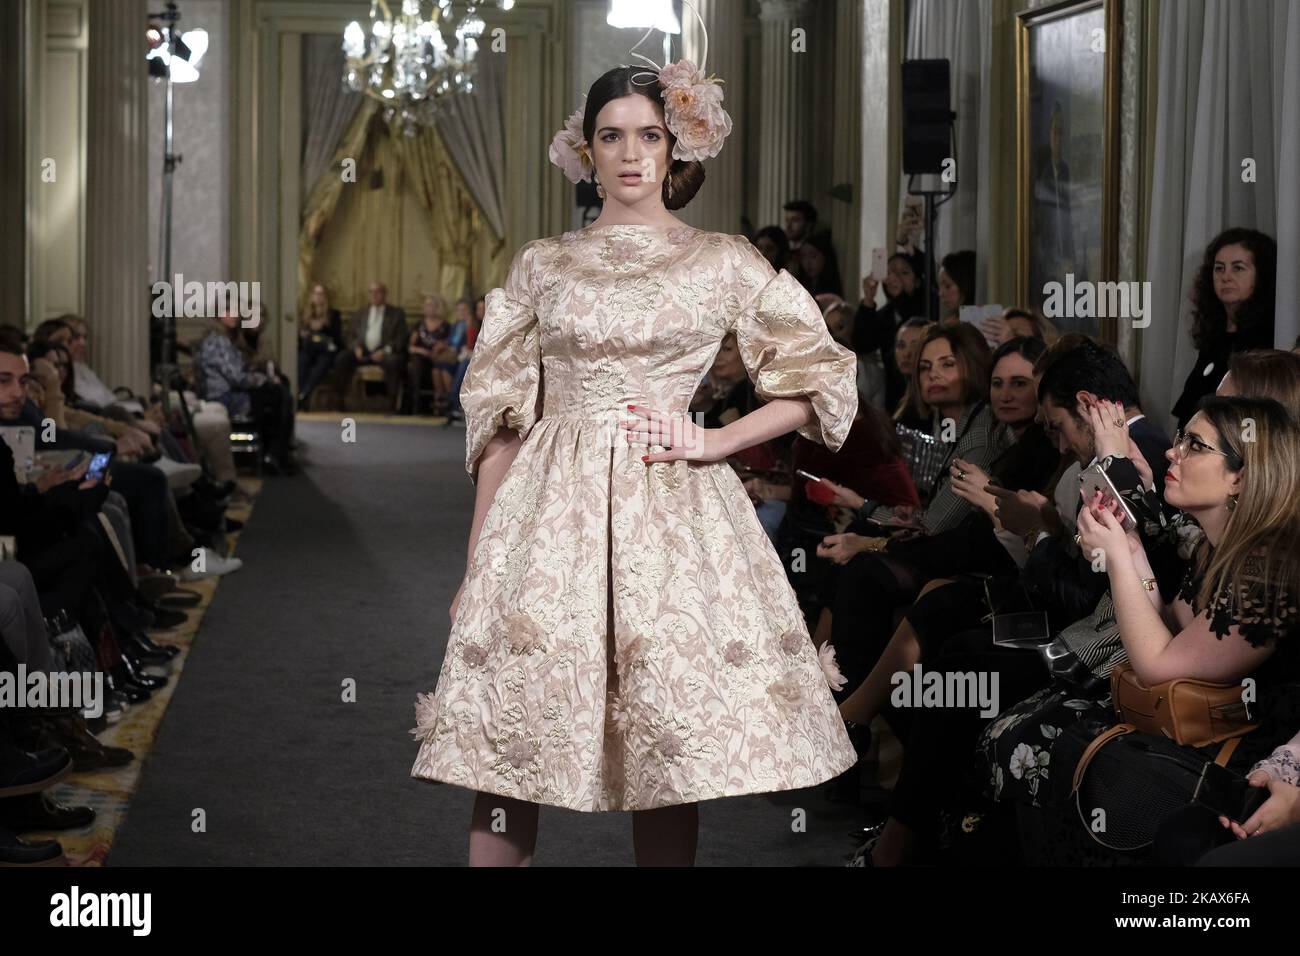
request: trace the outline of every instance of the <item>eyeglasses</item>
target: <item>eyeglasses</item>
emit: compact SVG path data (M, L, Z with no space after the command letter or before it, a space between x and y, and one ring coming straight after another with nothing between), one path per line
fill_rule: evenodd
M1183 461L1191 454L1201 455L1210 453L1223 456L1235 467L1240 467L1240 458L1234 454L1217 449L1205 443L1195 436L1179 430L1172 447L1176 461Z

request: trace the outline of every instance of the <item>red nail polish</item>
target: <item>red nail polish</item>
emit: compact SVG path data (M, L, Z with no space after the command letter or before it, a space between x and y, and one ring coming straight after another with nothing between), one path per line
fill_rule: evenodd
M643 455L641 459L644 462L648 461L648 455Z

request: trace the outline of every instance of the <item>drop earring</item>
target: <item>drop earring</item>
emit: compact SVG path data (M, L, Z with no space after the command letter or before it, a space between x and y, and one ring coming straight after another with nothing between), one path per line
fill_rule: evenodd
M593 175L596 186L596 192L599 198L603 200L605 199L605 193L599 179Z
M1228 496L1226 503L1226 506L1229 513L1234 512L1239 500L1238 495L1233 494Z

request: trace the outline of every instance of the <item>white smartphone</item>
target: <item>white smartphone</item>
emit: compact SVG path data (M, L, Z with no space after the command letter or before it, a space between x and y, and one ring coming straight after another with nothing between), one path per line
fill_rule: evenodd
M1134 530L1137 525L1136 519L1128 505L1099 464L1095 464L1080 473L1081 493L1085 508L1089 505L1096 492L1100 491L1104 497L1109 497L1118 502L1122 510L1121 524L1125 533Z
M872 248L872 263L871 278L878 283L882 282L886 278L888 258L886 252L883 248Z

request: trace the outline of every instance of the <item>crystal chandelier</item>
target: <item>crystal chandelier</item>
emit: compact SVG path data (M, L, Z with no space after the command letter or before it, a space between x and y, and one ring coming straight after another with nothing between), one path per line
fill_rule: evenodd
M386 122L399 125L406 136L414 135L419 125L432 124L440 102L455 94L472 92L479 42L486 25L477 12L481 0L434 0L430 5L430 17L421 15L421 0L401 0L401 13L394 17L386 0L371 0L369 37L357 21L350 22L344 33L343 48L346 59L343 81L346 89L372 97L383 105ZM513 7L513 0L495 0L496 6L506 11Z

